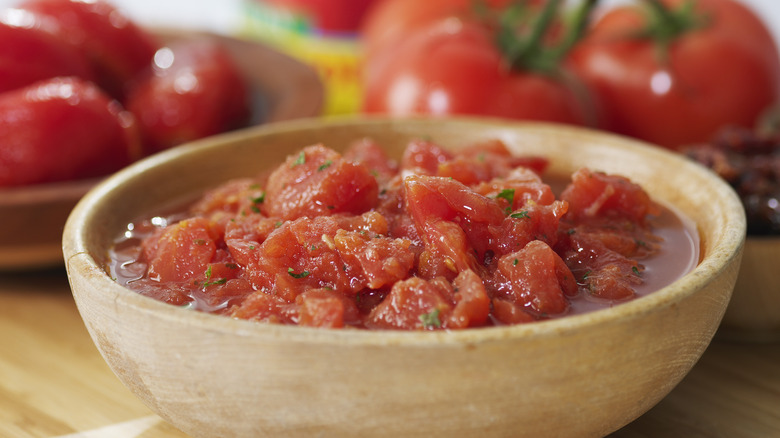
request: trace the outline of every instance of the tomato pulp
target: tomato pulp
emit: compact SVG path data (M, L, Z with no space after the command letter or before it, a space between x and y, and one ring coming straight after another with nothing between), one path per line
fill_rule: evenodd
M187 207L148 217L130 224L111 252L110 275L137 292L169 303L242 319L317 327L420 330L455 329L533 322L611 306L665 286L694 267L698 257L696 236L680 217L654 202L642 188L623 177L580 168L560 192L539 177L549 163L546 158L513 156L501 141L487 141L454 152L428 140L411 140L400 160L391 160L375 141L358 140L342 154L321 145L307 146L263 177L232 180L208 192Z

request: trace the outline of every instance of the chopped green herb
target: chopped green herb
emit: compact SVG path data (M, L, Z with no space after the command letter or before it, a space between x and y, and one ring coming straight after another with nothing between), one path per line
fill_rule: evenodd
M275 221L274 227L277 228L281 227L283 223L282 221L277 221L276 223Z
M293 167L304 164L306 160L305 152L301 151L295 162L294 162L292 167Z
M204 274L207 279L210 279L212 275L212 267L213 266L209 265Z
M288 274L294 278L301 279L299 278L304 278L310 275L311 274L309 271L305 271L305 270L300 273L295 273L292 267L288 267Z
M519 261L516 257L513 261L513 266L516 266L519 262Z
M590 274L591 274L591 270L587 270L589 271L586 271L582 278L582 282L583 281L587 280Z
M219 285L224 284L228 281L227 280L226 278L221 278L217 280L210 282L204 282L202 285L203 289L204 288L214 285Z
M516 213L512 213L509 217L522 219L525 218L529 218L530 216L529 212L525 210L523 210L521 211Z
M255 205L253 205L249 208L255 213L259 213L261 212L259 208Z
M256 197L250 198L253 203L258 204L263 203L265 200L266 195L264 191L261 195Z
M514 197L515 191L514 189L503 189L497 196L496 194L496 198L501 198L506 200L510 205L513 204Z
M572 228L572 229L567 230L567 234L572 235L576 233L576 230Z
M197 245L201 246L206 244L206 240L204 239L197 239L193 240L193 243Z
M633 273L638 276L641 276L641 274L639 270L636 266L633 266L632 269Z
M323 163L323 164L319 166L317 170L320 171L322 171L332 165L332 161L330 160L328 160Z
M225 266L229 269L237 269L238 267L239 266L235 263L226 263Z
M509 214L511 212L513 204L515 191L514 189L504 189L496 196L497 200L499 198L505 199L509 205L505 209L505 213Z
M441 327L441 322L439 316L440 311L438 308L434 308L433 310L428 313L420 314L419 319L425 328L436 328Z

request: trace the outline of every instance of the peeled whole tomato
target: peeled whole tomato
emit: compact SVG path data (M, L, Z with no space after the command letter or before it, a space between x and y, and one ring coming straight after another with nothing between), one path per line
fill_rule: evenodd
M144 138L144 147L147 153L157 152L185 142L246 126L250 118L249 86L225 47L215 40L205 38L180 40L158 50L154 62L138 81L129 86L125 106L136 116Z
M0 186L7 187L89 178L105 175L120 169L141 156L137 130L133 116L91 82L70 77L45 80L26 87L0 94Z
M87 59L82 53L66 43L48 33L35 28L23 26L24 17L17 14L9 14L0 17L0 93L29 85L37 81L59 76L76 76L90 80L94 78L93 70ZM19 18L18 23L9 17Z
M15 7L20 10L27 11L35 17L35 26L52 34L81 51L90 59L97 73L97 83L112 96L119 98L123 97L124 85L149 65L159 45L155 37L140 27L126 16L115 6L104 0L24 0Z

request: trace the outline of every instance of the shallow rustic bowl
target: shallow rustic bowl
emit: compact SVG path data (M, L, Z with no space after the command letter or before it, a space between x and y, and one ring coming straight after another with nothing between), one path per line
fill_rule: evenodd
M67 222L64 237L64 256L74 296L89 333L108 364L125 385L161 417L192 436L428 437L433 436L484 437L603 436L639 417L667 394L694 365L711 340L727 306L738 270L746 228L740 202L733 191L708 171L676 155L623 138L569 127L469 119L433 120L331 119L279 123L202 141L152 157L126 169L99 185L78 204ZM320 142L337 149L364 135L376 139L397 157L409 138L423 136L454 148L482 139L502 139L518 154L543 154L553 159L551 173L569 173L582 166L626 175L643 185L653 198L673 206L695 221L701 240L701 261L693 271L661 290L609 309L532 324L442 332L333 330L263 324L186 310L146 298L115 283L104 270L108 248L129 222L186 195L196 193L232 177L253 175L278 163L304 146Z
M45 184L15 188L0 188L0 271L41 268L62 265L61 241L63 227L68 215L79 199L95 184L95 180ZM158 30L154 32L163 42L186 38L204 37L216 39L229 50L251 87L253 95L253 124L316 116L321 113L324 96L322 85L315 70L264 45L224 36L191 31L175 30Z
M768 237L748 236L745 245L743 259L731 302L728 307L721 325L719 336L731 340L758 342L776 342L780 340L780 237Z

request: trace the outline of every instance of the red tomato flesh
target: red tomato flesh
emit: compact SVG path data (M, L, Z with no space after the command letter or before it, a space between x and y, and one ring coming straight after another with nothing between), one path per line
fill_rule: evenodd
M403 330L447 330L531 322L578 313L581 301L603 308L634 298L645 283L645 267L662 248L661 238L656 235L655 217L663 211L641 188L622 177L580 169L559 198L537 172L546 167L546 159L513 157L502 143L494 140L452 152L431 141L412 140L399 162L390 159L377 143L365 138L352 144L343 154L322 145L307 146L263 177L230 181L204 194L198 201L161 221L144 220L133 225L133 233L118 240L109 270L122 283L158 300L243 319L326 328L344 327ZM673 281L677 274L661 270L653 275L654 284Z

